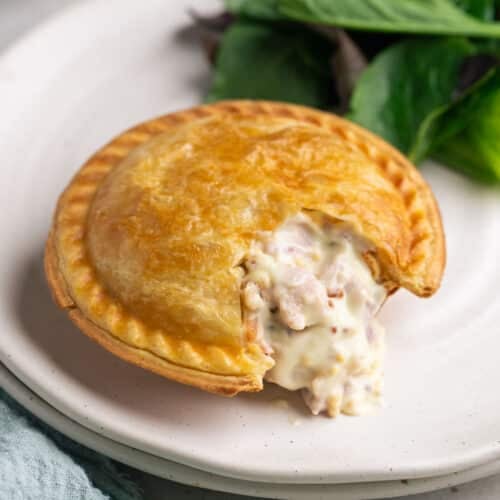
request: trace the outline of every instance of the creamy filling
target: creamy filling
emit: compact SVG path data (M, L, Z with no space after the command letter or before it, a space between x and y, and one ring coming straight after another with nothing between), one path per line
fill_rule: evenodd
M275 365L266 375L266 379L290 390L301 390L306 403L314 414L325 411L332 417L342 412L348 414L361 414L369 412L380 403L383 377L384 341L384 330L375 317L386 296L386 288L376 283L363 257L366 247L342 224L334 224L323 220L317 223L303 213L290 218L274 232L262 234L252 247L245 263L247 271L242 290L245 320L248 326L254 330L261 345L275 359Z

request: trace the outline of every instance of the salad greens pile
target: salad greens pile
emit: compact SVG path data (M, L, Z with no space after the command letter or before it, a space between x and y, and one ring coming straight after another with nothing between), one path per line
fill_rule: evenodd
M225 0L227 12L211 18L193 14L197 25L203 30L205 42L214 63L213 81L207 101L234 98L265 99L298 103L342 114L388 140L417 164L429 157L433 157L475 179L490 183L500 181L500 0Z

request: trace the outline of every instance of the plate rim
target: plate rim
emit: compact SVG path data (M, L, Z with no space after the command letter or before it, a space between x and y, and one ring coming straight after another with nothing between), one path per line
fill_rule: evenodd
M493 475L500 472L500 460L495 461L459 472L426 478L411 479L404 483L400 479L386 481L328 484L296 484L256 482L231 478L203 471L159 457L112 440L89 429L68 417L49 404L18 379L4 364L0 362L0 385L11 397L45 423L75 441L115 460L157 477L195 487L210 489L216 491L273 498L286 498L292 500L302 499L306 493L311 500L319 500L329 498L333 495L340 500L366 500L383 497L388 498L418 494L458 485Z

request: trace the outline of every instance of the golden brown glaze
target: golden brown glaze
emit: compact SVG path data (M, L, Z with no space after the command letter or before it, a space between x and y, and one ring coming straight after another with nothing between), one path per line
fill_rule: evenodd
M87 333L117 355L171 378L217 392L232 394L241 390L259 390L263 374L273 363L244 332L240 302L241 262L259 231L272 231L291 215L301 210L313 210L347 222L370 244L372 265L380 270L379 278L390 290L400 285L421 296L431 295L439 285L445 261L444 241L439 212L431 191L415 168L397 151L367 131L333 115L297 106L264 102L233 101L200 107L152 120L127 131L94 155L82 168L59 200L46 256L47 276L60 305L70 310L70 316Z

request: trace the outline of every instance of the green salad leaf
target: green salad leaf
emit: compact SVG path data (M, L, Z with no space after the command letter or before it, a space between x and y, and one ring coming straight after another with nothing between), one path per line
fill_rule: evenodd
M485 21L493 21L495 18L495 0L454 0L457 6L472 16Z
M500 66L491 71L459 100L448 107L436 113L425 128L426 149L436 158L443 163L460 171L478 180L486 182L500 181Z
M379 54L364 72L358 82L351 99L349 118L383 137L405 153L411 155L416 146L419 129L429 115L437 109L450 104L458 79L459 70L464 58L474 52L474 46L465 39L457 38L408 40L393 45Z
M500 23L482 21L471 15L458 6L451 0L296 0L278 0L277 10L288 18L303 22L332 25L355 30L440 35L452 35L478 37L493 37L500 38ZM252 0L257 4L263 0Z
M296 26L251 22L240 20L231 26L224 35L218 52L212 86L207 101L235 98L264 99L292 102L325 109L332 103L333 85L329 62L331 54L331 44L323 37L309 30Z
M228 11L237 14L254 18L266 20L276 20L284 18L278 9L278 0L225 0L225 5Z

